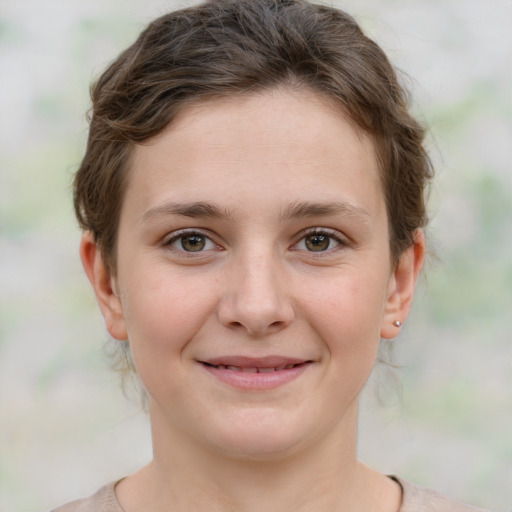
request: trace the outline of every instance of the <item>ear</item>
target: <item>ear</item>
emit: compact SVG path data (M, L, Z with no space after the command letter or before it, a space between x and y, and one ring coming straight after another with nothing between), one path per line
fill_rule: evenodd
M390 279L380 335L384 339L391 339L397 337L401 327L394 324L398 321L402 325L406 319L411 307L416 283L419 274L423 265L425 256L425 238L423 230L419 229L415 232L413 244L403 252Z
M127 340L127 333L121 301L117 293L115 279L104 264L101 253L97 245L91 232L87 231L82 236L80 247L80 254L82 263L86 274L94 290L97 301L104 318L106 329L113 338L120 340Z

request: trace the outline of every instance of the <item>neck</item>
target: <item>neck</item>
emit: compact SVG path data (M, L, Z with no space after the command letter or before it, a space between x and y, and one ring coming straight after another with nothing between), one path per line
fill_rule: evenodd
M344 510L359 511L375 510L389 510L374 504L382 504L383 495L393 489L395 493L395 504L390 506L389 511L394 512L398 509L396 487L392 481L371 470L357 461L357 403L343 424L343 428L332 432L321 440L303 449L285 453L280 456L259 460L229 456L198 445L184 433L174 433L172 439L157 427L162 424L152 415L154 459L150 464L134 475L122 481L116 490L122 507L128 512L145 509L157 512L167 510L171 503L173 511L206 510L213 512L254 512L264 510L268 512L327 510L331 512Z

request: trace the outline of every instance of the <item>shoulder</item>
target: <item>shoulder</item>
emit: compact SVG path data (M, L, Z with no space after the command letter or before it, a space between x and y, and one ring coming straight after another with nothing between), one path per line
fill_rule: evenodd
M486 512L484 510L452 500L442 495L437 492L396 477L392 477L402 487L403 493L403 501L399 512Z
M89 498L77 500L52 510L51 512L124 512L117 500L114 489L116 482L112 482L102 488Z

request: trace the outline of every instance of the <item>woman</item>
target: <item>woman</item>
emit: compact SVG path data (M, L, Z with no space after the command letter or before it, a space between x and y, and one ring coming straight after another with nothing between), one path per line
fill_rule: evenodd
M357 399L374 365L380 340L395 338L407 317L425 252L425 189L432 176L431 165L423 146L423 130L408 112L406 96L382 50L343 12L297 0L213 0L201 6L168 14L154 21L105 72L94 87L92 116L87 151L75 179L75 207L82 229L81 258L108 328L144 386L152 429L154 459L140 471L100 490L95 496L57 509L62 512L89 510L127 511L225 511L282 510L409 512L419 510L456 511L475 510L400 479L379 474L357 461Z

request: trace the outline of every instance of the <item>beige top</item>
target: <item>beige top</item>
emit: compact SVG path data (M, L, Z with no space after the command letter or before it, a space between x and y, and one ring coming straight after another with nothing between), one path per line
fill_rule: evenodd
M403 490L403 497L402 504L398 512L485 512L483 510L458 502L449 499L432 490L415 485L407 481L395 477L391 477L400 484ZM116 483L110 483L102 488L91 497L73 502L53 510L52 512L124 512L117 499L114 489Z

